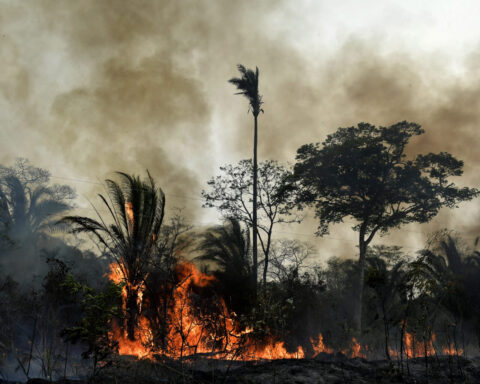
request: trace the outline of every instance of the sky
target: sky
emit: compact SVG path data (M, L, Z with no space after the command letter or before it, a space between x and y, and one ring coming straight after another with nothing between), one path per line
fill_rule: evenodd
M260 1L198 0L68 1L38 0L29 2L0 0L0 164L9 165L18 157L28 158L34 165L51 170L53 182L70 184L78 190L77 214L93 215L90 204L100 204L95 194L103 191L100 182L117 170L145 176L147 168L167 195L167 209L182 208L192 224L198 227L220 222L214 210L202 208L201 191L221 165L252 157L252 120L246 100L234 95L235 89L227 80L238 75L235 65L258 66L265 113L259 119L259 158L293 164L297 148L306 143L322 141L339 127L351 126L363 121L386 126L405 119L421 124L427 133L413 141L409 153L448 152L465 161L465 174L456 181L463 186L480 187L480 157L478 149L480 111L480 27L478 23L480 3L469 1ZM429 224L408 226L375 240L376 244L397 244L412 252L422 246L431 232L444 228L457 231L471 244L479 233L479 201L471 201L454 210L444 210ZM279 228L278 234L314 243L317 258L354 255L356 238L349 223L332 227L330 237L315 239L316 222L309 211L304 224Z

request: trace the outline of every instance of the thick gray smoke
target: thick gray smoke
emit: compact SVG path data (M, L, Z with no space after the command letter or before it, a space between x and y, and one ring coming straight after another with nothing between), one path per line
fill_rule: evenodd
M342 41L337 49L324 53L295 45L295 33L303 33L301 20L288 2L221 1L211 2L162 0L154 1L42 1L31 3L3 3L0 8L1 29L0 52L3 68L0 74L0 122L2 126L0 161L5 164L17 156L29 157L34 164L51 170L53 175L97 182L116 170L142 174L148 169L166 192L169 207L182 206L193 222L205 221L205 210L201 210L200 192L219 165L251 156L252 122L245 102L226 81L237 74L236 63L259 67L265 114L260 117L260 159L272 158L293 163L296 149L304 143L321 141L339 126L350 126L362 121L384 126L402 120L416 121L426 129L427 134L412 145L410 153L448 151L464 160L466 173L460 183L476 187L476 168L480 160L477 149L480 91L478 71L474 64L478 54L473 52L465 63L463 75L454 75L443 65L442 56L433 54L415 58L404 49L394 52L376 39L358 36ZM415 247L422 243L425 232L448 226L476 236L478 217L477 202L471 202L454 211L445 211L429 226L410 226L407 232L396 233L388 240ZM323 254L352 254L355 238L348 227L334 227L333 239L319 242ZM310 240L315 228L315 220L309 219L302 227L287 227L283 232L300 233L303 240ZM72 180L82 198L93 198L100 186ZM290 32L283 25L295 25Z

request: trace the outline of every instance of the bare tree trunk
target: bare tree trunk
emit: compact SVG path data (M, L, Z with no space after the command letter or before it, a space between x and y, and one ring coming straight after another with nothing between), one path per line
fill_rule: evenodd
M36 334L37 326L38 316L35 316L33 332L30 348L28 360L28 365L26 373L27 379L29 379L29 373L31 365L31 361L33 356L33 350L36 339Z
M385 347L385 353L388 361L391 361L391 359L389 351L389 325L386 312L385 305L385 304L382 298L382 307L383 317L384 327Z
M359 337L361 336L362 326L362 306L363 296L364 278L365 260L366 254L367 244L364 239L365 233L364 229L361 227L359 238L359 251L360 253L358 267L358 275L357 296L355 305L354 318L354 326L357 333Z
M269 261L269 253L271 244L272 228L273 224L272 224L267 235L267 245L264 253L265 255L264 263L263 278L263 287L265 291L266 289L267 277Z
M253 164L253 249L253 267L254 289L255 298L257 294L257 279L258 267L257 244L258 231L257 226L257 176L258 171L257 156L257 118L258 116L254 114L254 141Z

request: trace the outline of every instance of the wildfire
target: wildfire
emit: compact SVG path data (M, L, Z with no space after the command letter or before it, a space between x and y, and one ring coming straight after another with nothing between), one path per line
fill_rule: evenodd
M182 262L176 268L177 283L173 290L171 305L168 311L168 332L165 337L166 345L162 353L170 358L180 358L200 354L208 358L218 358L243 361L305 358L306 354L301 345L293 351L288 351L283 341L276 340L272 335L269 339L256 340L254 328L248 327L241 328L235 314L228 311L223 299L217 297L214 311L198 309L194 302L195 298L202 289L208 289L216 280L214 276L201 273L192 263ZM142 358L153 358L153 334L149 321L141 312L144 289L144 285L137 287L128 287L137 290L140 313L133 341L128 338L124 327L117 324L112 328L112 337L118 342L120 355L132 355ZM406 333L404 339L404 353L407 358L424 356L426 351L428 356L434 354L435 334L426 346L422 341L415 340L412 334ZM349 348L340 351L346 356L366 358L368 348L352 338ZM317 337L310 340L313 357L323 353L334 353L333 349L326 346L320 332ZM116 283L125 282L121 267L114 262L110 267L109 278ZM457 350L451 345L443 349L444 354L462 354L463 350ZM123 309L126 311L127 283L122 291ZM397 351L390 350L390 354L395 357L400 356Z
M215 319L211 318L212 314L197 312L192 302L192 292L196 289L208 287L216 280L214 276L202 273L191 263L183 262L178 265L176 271L178 283L173 292L173 305L168 314L170 327L166 338L168 345L166 355L175 358L179 358L196 354L204 354L208 357L220 357L225 359L252 360L266 359L270 360L279 359L304 358L306 354L300 345L293 351L288 351L283 341L276 340L272 337L259 343L254 340L254 329L247 327L240 330L235 314L230 314L223 300L219 299L220 314ZM118 342L120 355L132 355L142 358L152 358L152 334L148 319L140 313L134 341L129 339L123 327L115 324L112 331L112 337ZM113 262L110 266L109 278L115 283L126 282L120 266ZM324 345L322 336L320 333L317 340L311 339L315 356L321 352L331 353L333 351ZM123 308L126 311L127 283L122 290ZM138 290L138 297L141 302L144 287L132 287ZM222 330L215 329L214 323L221 323ZM352 356L358 354L352 351Z
M412 333L406 332L403 339L404 347L403 353L406 358L429 357L439 353L445 355L462 355L464 351L460 348L456 348L453 344L440 348L442 349L435 348L436 336L434 332L431 337L427 342L420 340L416 339ZM389 352L391 356L398 358L401 354L397 351L389 348Z

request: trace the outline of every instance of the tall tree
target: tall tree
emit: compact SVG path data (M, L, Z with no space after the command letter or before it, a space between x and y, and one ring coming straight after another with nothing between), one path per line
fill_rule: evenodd
M164 216L165 196L161 189L157 188L152 177L148 173L148 179L144 181L137 177L120 172L116 172L122 181L106 180L107 190L107 196L99 195L109 214L108 220L101 217L97 209L99 220L78 216L65 216L62 221L71 224L73 233L79 233L83 232L93 234L113 257L126 284L127 328L127 333L130 340L135 340L135 329L139 312L139 289L144 285L148 266L160 243L160 235Z
M258 268L257 243L257 169L257 158L258 116L260 112L264 112L261 106L263 104L262 97L259 93L258 85L259 83L259 71L257 66L255 71L246 68L240 64L237 67L242 76L239 78L232 78L228 81L236 86L239 91L237 94L245 96L249 102L250 107L254 118L254 135L253 158L253 211L252 215L253 227L252 225L253 233L253 273L256 278L257 274Z
M266 282L274 227L276 223L286 223L301 222L301 217L292 213L292 207L295 197L291 194L279 194L284 179L289 176L291 172L274 160L269 160L260 163L258 167L257 210L257 234L264 257L263 264L263 281L265 286ZM250 203L253 199L252 164L252 160L243 160L235 165L226 165L220 168L221 174L208 181L209 191L201 191L205 202L204 207L216 207L225 219L234 218L253 228L253 213L250 207Z
M357 296L354 323L357 330L361 332L362 304L366 250L377 232L386 232L390 229L409 223L424 223L430 221L442 207L454 208L461 201L470 200L478 195L478 190L469 188L460 188L448 180L449 177L462 175L463 162L444 152L436 154L418 155L413 159L406 159L405 148L411 137L423 134L424 130L416 123L403 121L387 127L376 127L367 123L360 123L356 127L340 128L322 143L304 145L298 149L292 182L285 187L286 190L293 188L297 190L297 201L300 207L313 206L319 219L318 236L328 233L329 224L342 222L344 218L351 217L358 222L354 229L359 232L358 244L359 248L359 271Z

